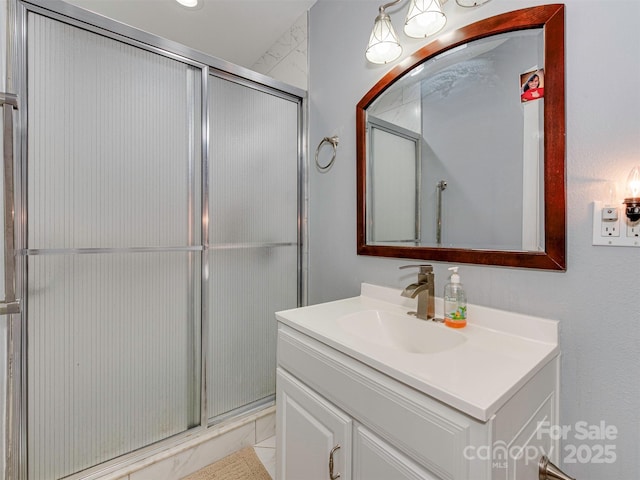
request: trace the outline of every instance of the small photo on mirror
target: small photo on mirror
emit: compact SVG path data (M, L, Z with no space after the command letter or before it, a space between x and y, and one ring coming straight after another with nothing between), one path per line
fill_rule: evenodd
M520 92L521 98L521 102L527 102L543 98L544 94L544 69L539 69L537 70L533 70L520 75L520 83L521 87Z

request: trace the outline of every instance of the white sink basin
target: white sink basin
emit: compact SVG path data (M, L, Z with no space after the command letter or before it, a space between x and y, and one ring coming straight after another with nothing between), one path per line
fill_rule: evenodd
M338 325L345 332L382 347L390 348L409 353L426 354L440 352L451 349L464 343L467 339L463 334L442 325L405 315L378 310L366 310L344 316L336 320Z

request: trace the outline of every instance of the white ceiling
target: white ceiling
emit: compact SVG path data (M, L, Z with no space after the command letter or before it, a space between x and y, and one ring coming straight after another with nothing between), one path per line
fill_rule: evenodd
M174 0L64 0L70 3L140 29L183 44L200 51L242 66L249 68L285 33L294 22L314 4L316 0L201 0L202 6L195 9L189 9L180 5Z

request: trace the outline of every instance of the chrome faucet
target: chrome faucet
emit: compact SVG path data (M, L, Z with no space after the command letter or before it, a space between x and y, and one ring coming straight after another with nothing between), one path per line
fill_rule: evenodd
M407 265L399 267L400 269L411 268L419 268L418 277L418 281L407 286L400 294L404 297L418 299L417 312L407 312L413 315L420 319L427 320L433 320L435 316L434 285L435 281L432 265Z

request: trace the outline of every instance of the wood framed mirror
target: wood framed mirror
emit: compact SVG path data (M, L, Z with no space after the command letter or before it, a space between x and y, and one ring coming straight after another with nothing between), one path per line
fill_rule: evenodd
M564 4L552 4L522 9L482 20L437 38L392 69L363 97L356 107L357 175L357 253L363 255L555 270L566 270L565 111Z

